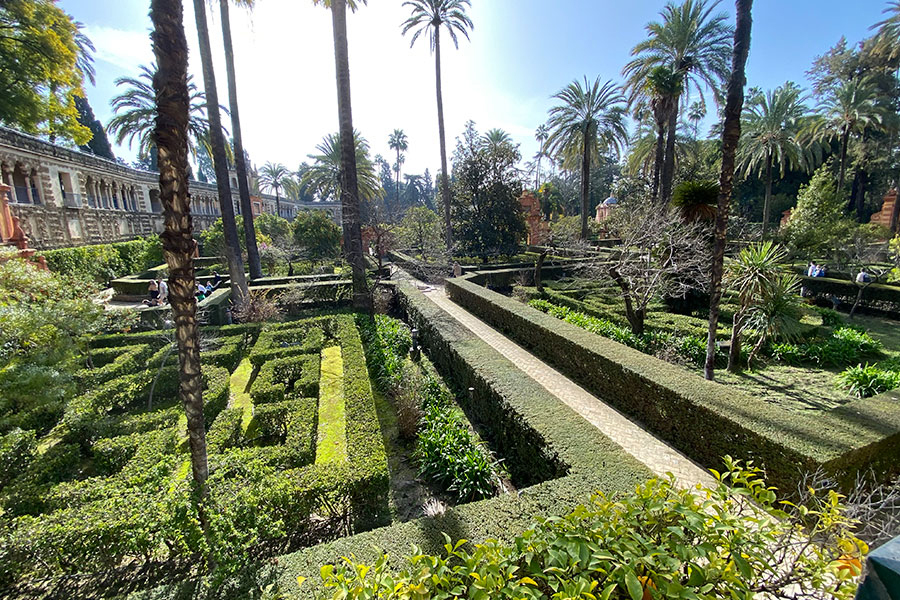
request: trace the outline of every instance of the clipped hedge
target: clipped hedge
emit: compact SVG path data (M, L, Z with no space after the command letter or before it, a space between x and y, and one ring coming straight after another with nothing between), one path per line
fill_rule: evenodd
M851 304L855 301L861 286L852 281L823 277L816 277L800 276L801 282L804 287L814 294L823 296L834 295ZM862 297L864 305L874 302L882 302L888 304L895 310L900 308L900 286L871 283L865 289Z
M262 330L250 354L250 360L255 367L260 367L264 364L275 359L304 354L318 353L324 348L327 342L333 338L333 321L331 317L319 317L300 321L290 321L282 324L268 325Z
M703 379L684 370L540 312L475 284L476 276L468 276L447 282L447 294L463 307L506 334L615 407L640 421L644 426L702 464L715 468L725 454L750 459L766 469L768 482L784 490L793 490L802 474L822 467L850 486L857 470L872 468L885 478L900 471L900 393L894 392L813 414L787 411L751 397L739 391Z
M316 398L297 398L255 407L253 418L248 429L248 436L253 441L264 444L282 444L290 453L291 462L297 465L311 464L316 458L317 415L318 402Z
M82 387L90 388L127 374L132 373L145 367L148 359L153 352L153 346L149 344L136 344L129 346L108 348L97 350L91 353L94 368L86 368L75 372L74 376Z
M278 359L270 360L263 365L251 387L250 393L255 405L284 401L289 394L299 397L318 397L320 369L320 356L316 354L305 354Z
M162 244L157 236L150 236L129 241L106 244L82 246L52 250L41 253L51 271L73 276L79 279L105 284L111 280L132 273L139 273L163 262Z

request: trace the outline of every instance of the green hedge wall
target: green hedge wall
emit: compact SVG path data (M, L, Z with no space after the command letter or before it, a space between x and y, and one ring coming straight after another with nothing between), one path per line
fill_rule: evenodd
M42 253L51 271L105 285L111 280L129 274L142 272L153 266L164 262L161 243L158 237L153 236L129 241L107 244L83 246L46 251Z
M855 301L860 287L855 282L825 277L813 277L801 276L801 281L803 286L817 295L834 295L847 302ZM894 309L900 308L900 287L893 285L888 285L873 283L868 286L863 293L863 304L874 302L882 302L890 305Z
M851 402L833 410L816 413L791 412L758 400L736 390L703 379L684 370L540 312L474 283L475 275L447 281L447 292L454 301L506 334L615 407L640 421L650 430L705 466L717 468L723 455L754 460L767 471L767 481L790 493L802 474L822 466L851 486L856 470L871 467L885 477L900 471L900 403L897 392Z

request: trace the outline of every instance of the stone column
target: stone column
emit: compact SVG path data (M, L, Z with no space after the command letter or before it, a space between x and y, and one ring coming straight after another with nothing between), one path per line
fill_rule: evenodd
M13 226L11 213L9 207L9 195L11 187L4 183L0 183L0 243L6 243L12 235Z
M24 175L24 179L26 186L26 196L29 204L34 205L34 200L32 190L32 180L30 172L29 172Z

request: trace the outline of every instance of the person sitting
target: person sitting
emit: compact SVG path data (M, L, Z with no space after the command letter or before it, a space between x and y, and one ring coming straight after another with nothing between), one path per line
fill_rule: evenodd
M871 283L871 277L864 268L859 271L856 277L856 283Z
M816 271L815 272L814 277L826 277L826 269L824 265L817 265Z
M213 289L217 289L221 282L221 277L216 270L215 272L214 270L212 282L211 284Z
M151 280L148 289L148 299L143 300L143 304L150 306L155 306L159 304L159 287L156 280Z
M817 266L814 262L810 262L807 269L807 276L810 277L814 277Z
M195 295L197 298L198 302L204 300L207 294L207 290L201 282L197 282Z

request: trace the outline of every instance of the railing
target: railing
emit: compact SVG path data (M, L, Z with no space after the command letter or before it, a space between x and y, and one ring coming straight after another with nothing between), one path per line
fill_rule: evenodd
M83 195L69 192L64 193L64 206L71 208L81 208L83 204L82 197Z

